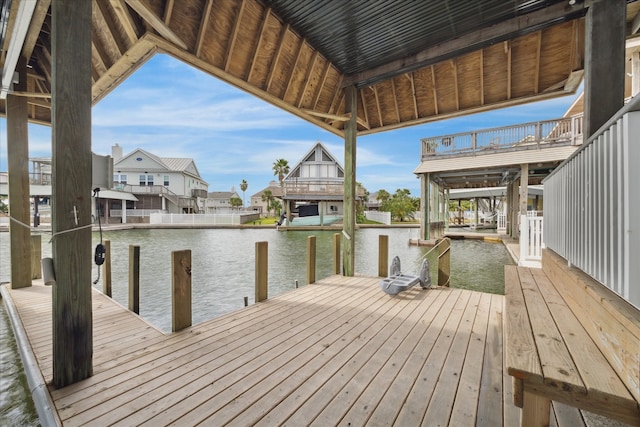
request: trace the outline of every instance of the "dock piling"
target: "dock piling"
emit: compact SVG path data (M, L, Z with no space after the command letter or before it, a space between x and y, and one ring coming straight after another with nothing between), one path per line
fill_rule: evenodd
M41 235L31 235L31 265L32 279L38 279L42 278L41 267L42 250L41 249L42 246L41 241Z
M308 236L307 239L307 284L315 283L316 279L316 236Z
M129 310L139 315L139 300L140 292L139 294L140 278L140 246L134 245L129 245L129 293L128 304Z
M341 274L341 245L340 247L341 239L341 234L336 232L333 236L333 274Z
M103 269L103 293L108 296L112 298L112 278L111 259L110 244L110 240L104 240L105 252L105 261L102 267Z
M388 256L389 250L388 235L379 235L379 242L378 265L378 276L382 277L386 277L389 273L389 269L388 262L389 254Z
M265 301L268 297L268 241L255 242L255 302Z
M191 297L192 291L191 250L183 250L181 251L173 251L171 260L172 272L172 333L191 326L192 322Z

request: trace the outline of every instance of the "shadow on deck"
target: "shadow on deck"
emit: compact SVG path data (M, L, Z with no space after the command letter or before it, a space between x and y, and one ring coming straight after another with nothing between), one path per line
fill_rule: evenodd
M48 387L55 414L64 425L194 425L200 423L211 425L389 425L518 426L520 410L513 405L511 379L503 371L503 296L449 288L413 289L392 297L379 290L377 278L332 276L319 282L167 336L98 291L93 292L94 320L94 377L58 390ZM33 287L19 290L2 287L5 304L12 304L26 334L45 383L51 382L51 288L35 283ZM584 425L580 413L572 408L556 406L558 425Z

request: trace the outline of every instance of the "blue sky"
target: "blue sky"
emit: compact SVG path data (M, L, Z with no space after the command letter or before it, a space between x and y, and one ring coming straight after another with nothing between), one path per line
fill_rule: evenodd
M287 159L293 167L317 140L322 141L342 164L344 158L343 139L166 55L156 55L93 108L92 123L92 151L107 156L115 142L122 146L125 155L139 147L161 157L193 157L200 173L209 185L209 191L229 191L233 185L239 193L239 184L244 178L248 183L247 196L263 189L274 177L272 169L273 162L279 158ZM561 117L577 96L573 95L556 99L467 116L357 138L357 178L371 193L383 189L392 193L399 188L407 188L418 197L420 185L413 171L419 164L421 138L486 128ZM51 132L49 127L29 125L29 157L51 157ZM0 171L7 171L6 121L3 117L0 121Z

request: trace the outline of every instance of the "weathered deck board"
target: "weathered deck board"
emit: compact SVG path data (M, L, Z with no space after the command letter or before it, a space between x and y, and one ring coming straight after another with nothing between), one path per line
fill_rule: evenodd
M509 426L518 421L519 411L512 403L510 378L503 371L503 297L450 288L412 289L392 297L378 290L378 278L333 276L316 283L172 334L165 334L98 292L93 292L94 376L60 390L48 389L63 425L236 425L476 425ZM38 286L10 291L45 381L51 382L51 287ZM581 415L557 408L557 425L573 425Z

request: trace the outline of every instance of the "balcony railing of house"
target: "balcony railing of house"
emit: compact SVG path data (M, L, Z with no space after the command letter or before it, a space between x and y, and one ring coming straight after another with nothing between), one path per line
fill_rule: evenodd
M544 237L545 245L564 258L572 265L580 269L638 307L640 306L640 240L638 236L639 218L634 214L640 211L640 197L636 168L640 153L638 138L640 134L640 96L624 107L602 127L578 150L550 174L544 181L544 216L545 220Z
M343 180L320 180L306 181L302 181L286 182L284 186L284 192L286 196L305 195L328 195L343 196L344 192L344 184ZM356 187L356 195L362 197L364 196L364 190L360 187Z
M580 145L582 142L583 114L574 116L544 121L528 123L464 133L425 138L421 139L422 155L422 160L432 159L436 156L467 155L486 154L497 151L520 149L535 149L563 145Z

